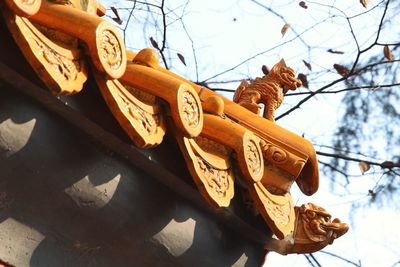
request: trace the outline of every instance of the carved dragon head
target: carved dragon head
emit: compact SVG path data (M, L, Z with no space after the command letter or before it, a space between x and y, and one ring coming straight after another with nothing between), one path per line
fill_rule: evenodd
M295 73L293 69L287 66L283 58L277 64L275 64L269 73L270 76L279 81L283 89L283 93L286 94L288 90L294 90L302 85L302 82L298 79L295 78Z
M305 233L309 239L316 242L324 240L331 230L337 239L348 231L348 227L346 223L341 223L339 219L335 219L331 222L331 215L323 208L311 203L302 205L299 209L299 220L302 220Z
M347 232L349 228L347 224L343 223L338 219L331 220L331 215L323 208L311 203L309 203L296 208L296 227L293 235L294 239L294 244L291 250L295 253L311 253L319 250L330 244L332 244L335 239L338 238Z

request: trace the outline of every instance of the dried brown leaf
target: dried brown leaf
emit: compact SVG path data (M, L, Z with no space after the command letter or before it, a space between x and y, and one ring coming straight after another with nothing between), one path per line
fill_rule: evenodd
M308 89L309 88L308 79L307 81L307 76L304 74L303 73L299 73L297 78L302 82L302 86Z
M336 50L330 49L328 49L327 52L335 54L345 54L343 53L345 52Z
M289 28L290 28L290 24L286 23L282 28L281 30L282 38L286 33Z
M345 77L349 75L349 70L345 67L339 64L334 64L333 66L335 69L340 75Z
M367 6L369 2L369 0L360 0L360 3L364 6L362 7L367 8Z
M390 50L388 45L385 45L384 48L384 55L389 61L393 61L393 55L391 51L392 50Z
M118 11L115 7L111 6L111 9L115 16L115 18L112 18L114 21L121 25L123 22L119 15Z
M370 164L366 162L362 161L360 162L358 163L360 164L358 164L362 174L366 173L370 168Z
M304 60L303 61L304 65L311 71L312 71L312 67L311 64Z
M186 66L186 64L185 59L183 55L179 53L177 53L177 55L181 62Z
M396 165L394 162L390 161L385 161L380 164L382 168L384 168L391 169L395 167Z
M149 39L153 47L159 50L159 48L158 43L152 38L154 37L150 37Z
M308 7L304 1L300 1L299 4L299 6L305 9L309 8Z

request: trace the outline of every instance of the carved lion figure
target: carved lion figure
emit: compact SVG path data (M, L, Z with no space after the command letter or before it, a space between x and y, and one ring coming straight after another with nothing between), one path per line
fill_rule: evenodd
M282 103L284 96L288 90L294 90L302 85L301 81L295 78L294 70L289 67L287 67L285 62L282 58L278 63L274 65L272 69L261 78L258 77L249 84L247 81L243 80L235 92L233 101L253 112L259 115L261 108L258 104L262 102L265 106L263 117L274 122L274 115L275 111Z

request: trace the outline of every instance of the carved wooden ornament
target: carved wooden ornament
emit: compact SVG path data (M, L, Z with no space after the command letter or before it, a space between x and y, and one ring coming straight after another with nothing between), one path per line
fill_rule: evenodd
M338 219L331 220L331 215L323 208L312 203L308 203L296 208L296 226L293 234L294 240L294 244L290 249L290 253L312 253L321 250L326 246L333 243L334 240L347 232L349 228L347 224L343 223Z
M153 147L159 145L162 141L166 131L164 119L159 102L154 96L128 86L121 84L118 80L108 79L96 72L95 76L97 84L108 106L116 119L124 130L135 144L137 146L143 148Z
M115 26L108 22L98 17L73 7L48 2L44 2L39 11L34 16L30 17L31 21L76 38L82 41L86 47L91 60L95 67L101 72L105 73L112 78L116 79L121 77L125 73L127 59L124 42ZM97 5L94 0L91 5ZM94 9L89 7L89 10Z
M87 1L85 6L81 6L80 0L58 1L54 3L49 1L19 0L9 0L5 2L15 13L4 7L3 13L6 18L7 24L17 43L33 68L53 93L60 94L73 94L79 92L87 78L86 66L83 60L83 54L78 45L79 42L83 42L95 67L100 71L105 73L112 78L119 78L124 74L127 60L124 44L116 28L110 23L99 18L93 13L101 14L101 6L94 0ZM33 8L39 2L40 9Z
M257 209L260 213L272 231L279 239L283 239L294 231L295 221L295 216L294 205L290 193L286 193L283 195L274 194L268 191L268 190L261 182L257 182L247 187L256 205Z
M295 72L289 67L287 67L285 62L283 59L275 65L268 74L261 78L257 78L249 84L244 80L236 91L233 101L246 108L252 112L258 114L260 113L261 107L257 104L261 103L265 104L265 108L263 116L270 121L274 121L274 115L275 111L282 103L285 93L289 90L293 90L302 85L301 81L295 78Z
M40 27L36 26L28 19L17 15L4 8L3 13L6 23L16 42L26 58L38 75L53 93L58 94L73 94L79 92L83 87L83 85L87 79L87 68L81 52L78 48L78 43L76 39L70 37L57 32L52 31L45 27Z
M23 0L5 0L1 10L9 29L22 52L44 83L56 94L74 94L81 90L87 78L88 73L85 60L90 59L98 86L111 112L136 146L143 148L154 147L162 142L166 129L165 120L171 121L172 128L191 174L200 192L213 207L228 207L234 195L235 180L245 187L255 204L255 208L279 240L273 239L268 245L268 249L284 254L291 253L310 253L321 249L346 232L349 227L337 219L331 220L331 216L322 208L310 203L296 208L289 191L295 181L304 194L311 195L317 191L319 184L318 167L315 150L309 141L275 124L274 113L282 102L285 93L301 85L293 70L282 59L265 76L250 83L243 81L235 94L233 102L217 94L159 66L159 59L154 49L143 49L137 54L127 51L117 30L113 25L97 16L105 14L105 9L94 0L82 1L77 0L55 1ZM265 112L261 118L259 103L266 104Z
M200 192L207 201L214 207L228 207L234 195L234 178L230 159L230 149L216 142L201 136L194 139L192 139L177 135L177 140L186 161L189 170Z
M151 63L145 64L136 62L132 64L128 64L125 74L120 79L123 83L158 97L166 101L169 105L171 115L175 124L185 137L196 137L201 133L203 126L203 112L198 94L193 88L192 86L177 79L152 68ZM155 53L152 49L149 53ZM154 58L154 56L150 56L149 59Z

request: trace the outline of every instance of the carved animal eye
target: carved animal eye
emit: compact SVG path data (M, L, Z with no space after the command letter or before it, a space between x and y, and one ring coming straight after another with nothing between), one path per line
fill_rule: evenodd
M307 216L310 218L315 218L316 217L316 213L313 211L307 211Z

